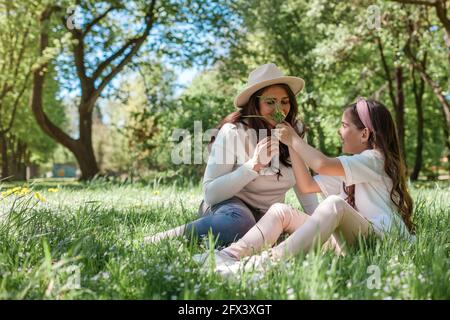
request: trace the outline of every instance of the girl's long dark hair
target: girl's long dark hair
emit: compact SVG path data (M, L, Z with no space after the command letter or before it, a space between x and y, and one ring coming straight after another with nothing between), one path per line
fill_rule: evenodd
M386 173L392 181L393 186L390 192L390 198L397 208L409 232L414 233L415 226L412 222L413 204L412 198L408 192L406 166L400 152L399 141L397 131L391 115L388 109L382 103L372 100L366 100L369 109L370 117L374 130L369 137L369 149L375 146L381 151L385 158L384 169ZM349 112L353 123L357 128L361 130L365 128L358 114L356 107L356 102L347 107L345 112ZM349 196L348 201L354 207L354 185L346 188L346 192Z
M267 136L271 136L271 126L263 118L253 117L245 117L248 116L261 115L259 108L259 98L268 87L264 87L253 94L245 106L234 112L228 115L221 121L217 127L220 131L221 127L227 123L242 123L244 126L255 130L257 135L258 143L260 139L259 134L259 129L266 129ZM307 130L306 126L302 121L297 119L298 113L298 104L295 95L287 84L274 84L277 86L284 88L287 92L290 104L290 109L285 119L294 129L300 137L304 137ZM288 147L284 144L280 142L279 149L279 158L280 162L287 167L291 167ZM298 132L298 122L302 122L303 132ZM210 143L214 142L214 137L212 137Z

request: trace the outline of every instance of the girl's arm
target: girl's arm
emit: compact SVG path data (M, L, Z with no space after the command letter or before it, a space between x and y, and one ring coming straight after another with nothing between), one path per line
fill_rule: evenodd
M298 200L302 207L304 212L309 215L312 215L315 210L319 204L317 193L301 193L299 190L297 185L296 184L293 188Z
M341 163L337 158L327 157L321 152L312 147L305 142L304 142L302 138L295 134L292 140L292 147L295 151L305 162L311 169L319 174L325 175L338 176L345 176L344 168Z
M320 188L316 181L311 177L310 173L303 160L299 156L295 150L289 145L289 154L292 162L292 166L294 173L297 188L300 193L316 193L321 192Z
M285 122L284 123L277 125L276 135L280 140L282 142L292 149L304 160L305 164L318 174L336 176L345 176L345 171L339 159L327 157L322 153L309 145L300 137L296 133L289 123Z

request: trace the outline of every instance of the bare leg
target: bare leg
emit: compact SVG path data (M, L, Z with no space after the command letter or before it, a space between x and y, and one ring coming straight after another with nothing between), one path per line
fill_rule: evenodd
M156 234L152 236L148 236L144 238L144 242L149 244L153 243L157 243L164 239L173 238L178 237L184 235L184 234L187 224L185 224L174 228L167 231L161 232Z

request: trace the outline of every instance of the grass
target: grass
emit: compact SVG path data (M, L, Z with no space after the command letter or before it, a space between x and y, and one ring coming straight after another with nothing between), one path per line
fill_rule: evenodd
M237 281L227 281L212 272L203 272L191 259L192 255L207 250L202 246L195 246L178 239L167 240L158 245L144 245L140 243L144 236L158 232L194 219L201 199L201 187L194 185L181 187L159 185L157 181L149 184L112 184L101 180L87 184L43 180L36 182L26 189L21 185L2 185L0 203L0 299L450 299L449 232L450 193L447 182L429 185L423 182L412 187L416 207L414 220L418 226L417 239L413 245L394 237L384 241L371 239L352 248L348 255L339 258L316 250L305 256L301 255L283 264L274 266L257 277L247 272ZM380 268L380 288L371 289L367 285L372 268ZM294 194L288 192L287 202L299 206ZM13 194L12 187L17 187Z

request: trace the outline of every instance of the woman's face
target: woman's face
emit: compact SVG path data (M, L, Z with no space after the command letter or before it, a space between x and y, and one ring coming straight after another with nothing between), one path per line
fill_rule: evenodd
M277 102L280 106L281 111L286 115L290 112L290 104L288 94L284 88L275 85L268 87L261 95L265 97L259 99L259 110L261 115L267 117L267 121L273 126L276 126L277 123L269 117L276 111L276 104Z
M338 133L342 141L342 152L350 154L357 154L362 152L368 148L368 139L369 133L367 128L362 129L358 129L352 122L350 111L346 110L343 114L341 121L341 126Z

